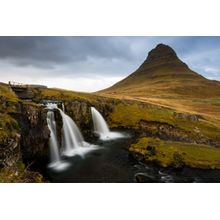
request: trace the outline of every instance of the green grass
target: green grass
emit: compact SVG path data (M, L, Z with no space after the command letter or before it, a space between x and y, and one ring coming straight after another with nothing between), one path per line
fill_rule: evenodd
M19 127L17 121L9 115L7 114L1 114L0 112L0 144L2 140L3 142L4 140L5 139L11 137L12 139L14 135L19 131Z
M67 101L76 100L89 101L94 100L96 96L91 94L79 92L70 91L62 89L41 89L39 95L41 99L49 99L60 100Z
M143 155L146 161L156 162L157 163L164 167L173 166L178 167L184 165L191 167L202 168L212 168L220 169L220 149L215 148L205 145L192 144L179 142L165 141L155 138L150 138L144 137L139 139L137 143L132 145L129 149L131 151Z
M213 105L220 106L220 98L216 98L215 99L207 100Z
M14 138L13 137L18 130L19 132L19 127L17 121L9 114L16 112L16 105L19 100L15 94L8 86L4 84L0 84L0 143L5 140L3 139L10 138Z
M115 106L113 112L110 114L109 119L110 122L113 127L116 126L121 125L129 127L138 127L139 125L140 120L154 121L163 122L171 124L174 124L173 115L173 111L164 108L154 107L144 104L141 106L137 104L134 101L134 104L129 104L125 105L123 104L119 104Z
M146 104L142 103L143 104L136 104L135 102L132 104L123 105L125 104L119 104L114 107L113 112L109 116L109 124L113 127L121 126L133 128L139 128L141 124L139 124L141 120L161 122L162 123L166 123L189 132L193 132L195 129L205 136L209 138L219 139L220 129L212 124L207 120L192 121L192 120L177 118L174 117L174 110L169 109Z
M11 89L8 85L2 84L0 84L0 96L3 97L4 97L8 100L6 101L13 102L17 102L18 100L17 96L16 95Z

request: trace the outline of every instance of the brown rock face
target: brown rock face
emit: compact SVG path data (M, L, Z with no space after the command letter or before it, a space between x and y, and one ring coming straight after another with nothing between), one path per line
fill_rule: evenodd
M151 50L148 54L147 61L150 62L154 62L158 60L173 60L178 59L178 58L175 52L172 48L167 45L162 44L158 44L155 49Z
M18 122L19 126L21 130L21 141L20 141L22 156L23 161L28 163L37 161L40 158L44 158L42 157L48 156L48 141L50 133L47 125L46 116L46 112L43 108L35 106L25 105L20 104L18 107L18 112L15 116Z

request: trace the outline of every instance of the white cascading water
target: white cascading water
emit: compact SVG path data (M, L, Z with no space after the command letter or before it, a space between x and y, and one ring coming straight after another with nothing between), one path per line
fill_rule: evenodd
M62 104L62 110L65 114L65 107L63 101Z
M63 123L62 132L62 154L66 156L71 156L78 155L82 156L88 152L92 150L98 149L97 148L97 146L89 144L90 143L85 142L83 137L79 129L73 120L66 114L60 109L59 109L62 119Z
M86 153L90 152L90 151L98 149L98 146L89 144L90 143L85 142L83 137L79 129L73 120L66 114L60 109L58 108L57 104L49 103L47 105L48 112L47 113L47 121L50 132L50 137L49 141L50 149L50 157L51 161L49 165L50 168L53 168L57 170L61 170L66 168L69 164L68 164L61 159L60 155L58 139L57 138L56 123L54 115L54 109L58 109L61 115L63 123L61 138L62 141L61 154L65 156L70 156L79 155L83 157Z
M62 161L60 157L58 140L57 139L56 126L56 122L54 116L54 112L51 110L49 110L47 113L47 121L48 127L50 131L49 145L50 149L50 162L49 167L57 170L61 170L65 169L68 165L67 163ZM48 108L51 109L53 107L51 106Z
M123 138L125 136L118 132L113 132L109 129L107 124L102 115L93 107L91 107L92 119L93 119L94 131L95 135L98 135L101 140L110 140L119 138Z

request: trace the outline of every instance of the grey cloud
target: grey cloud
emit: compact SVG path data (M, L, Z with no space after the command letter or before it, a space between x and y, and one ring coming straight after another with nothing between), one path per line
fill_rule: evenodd
M113 38L109 37L0 37L0 59L5 59L12 60L15 64L22 65L34 65L39 62L46 63L59 64L75 62L82 61L86 61L90 57L103 58L103 57L111 59L112 58L118 57L126 59L132 58L132 54L128 52L130 51L129 42L124 41L119 39L120 37Z
M159 43L163 43L168 44L175 49L180 58L196 71L206 76L213 77L213 73L207 71L207 67L211 68L220 69L220 64L219 60L220 54L220 37L0 37L0 66L4 61L10 68L31 68L38 69L43 78L46 69L49 77L60 74L73 77L82 75L87 76L97 75L126 76L132 72L143 62L147 55L147 53ZM217 70L214 77L219 78ZM30 76L35 73L29 72Z

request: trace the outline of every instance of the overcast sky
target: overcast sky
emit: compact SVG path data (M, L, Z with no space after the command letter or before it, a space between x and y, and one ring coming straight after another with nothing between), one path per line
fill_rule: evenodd
M149 51L155 47L159 43L169 44L177 53L177 55L195 71L210 79L220 80L220 37L0 37L0 81L3 82L13 81L25 83L46 85L49 87L56 87L80 91L96 91L107 87L124 78L137 69L140 64L145 60Z

